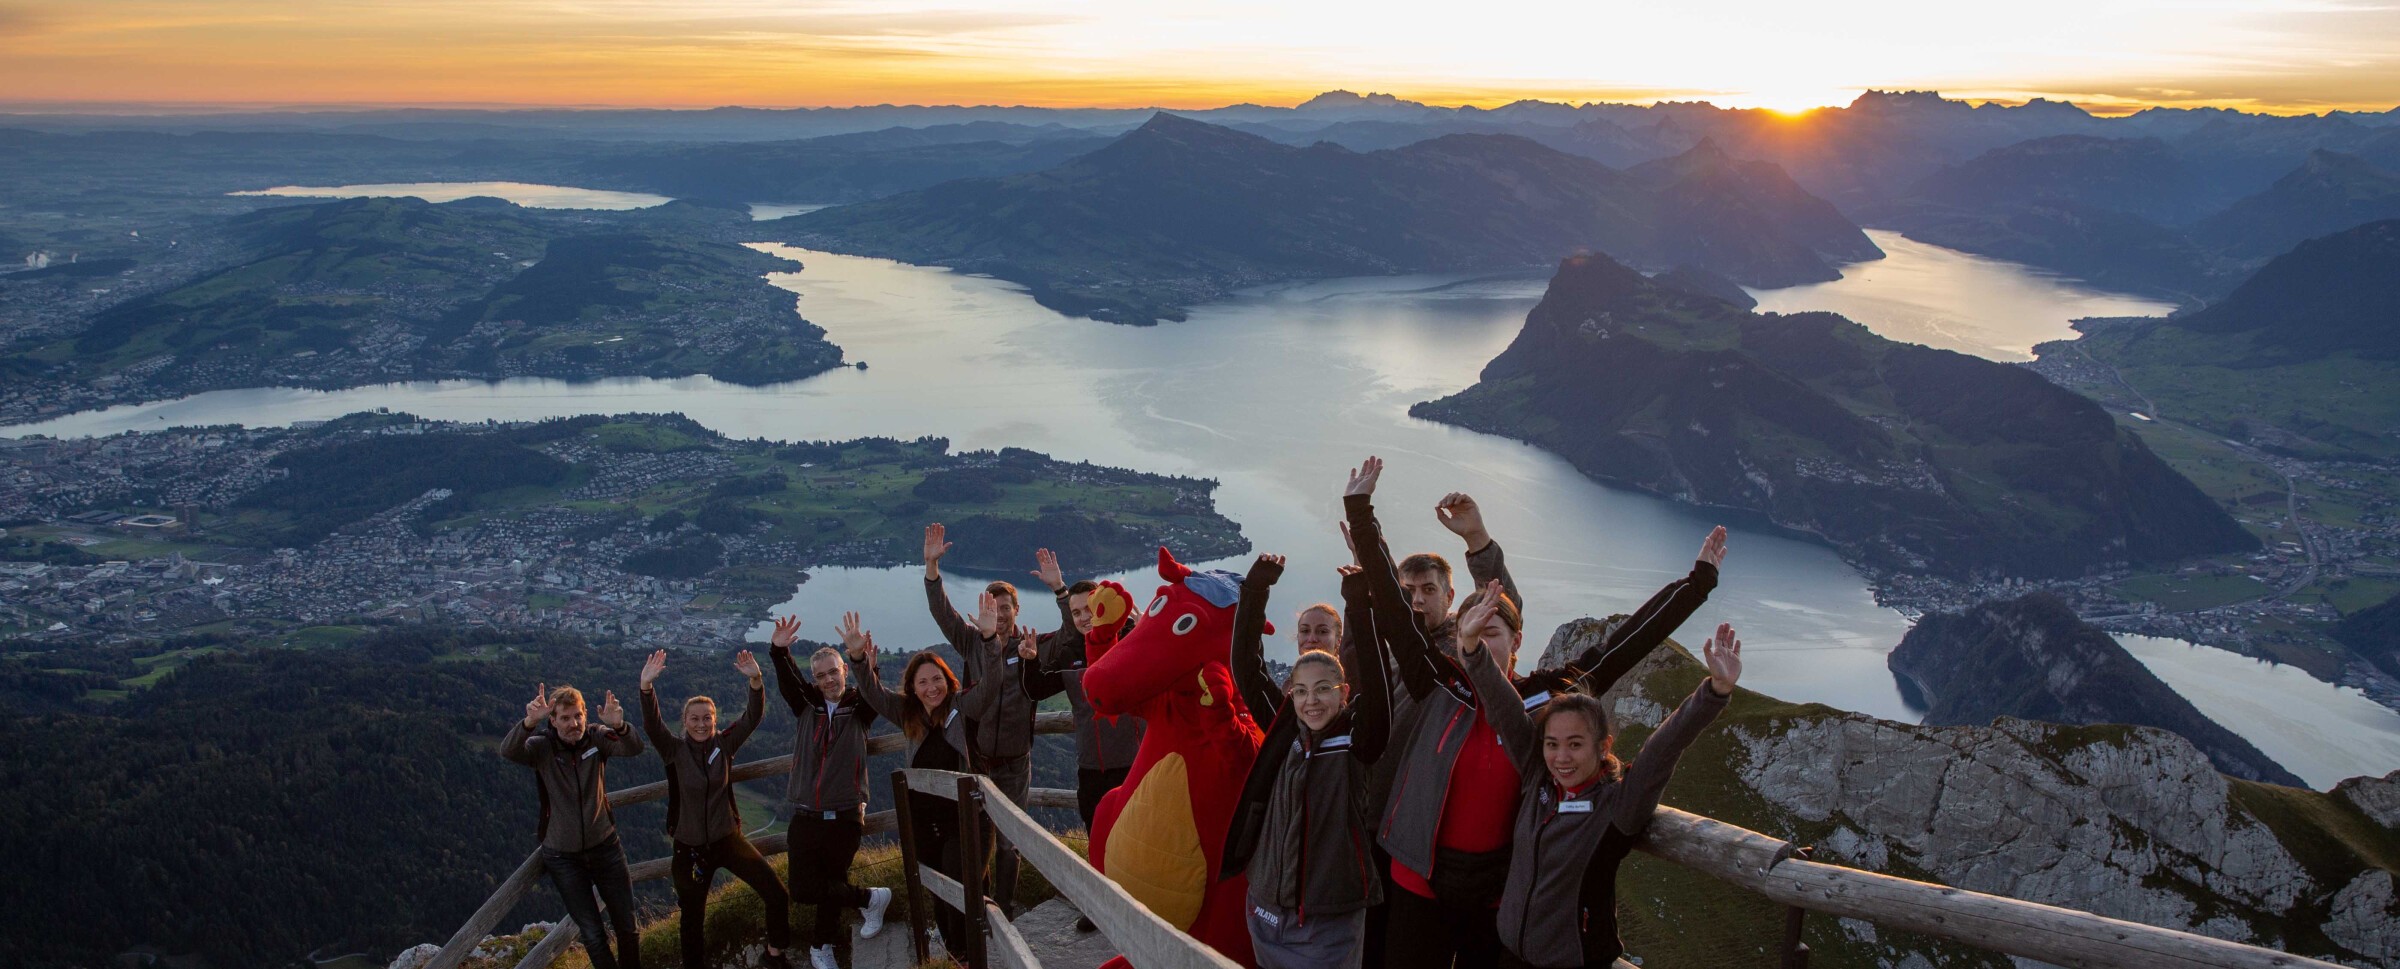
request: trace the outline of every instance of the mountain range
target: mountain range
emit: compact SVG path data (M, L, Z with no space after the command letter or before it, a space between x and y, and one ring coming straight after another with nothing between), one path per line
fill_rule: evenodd
M1779 286L1839 278L1834 263L1879 257L1880 251L1831 205L1806 193L1772 164L1736 160L1709 143L1622 171L1512 136L1452 135L1365 154L1327 143L1298 148L1218 126L1162 114L1115 142L1054 169L998 178L960 180L892 197L793 217L774 226L788 240L809 246L981 272L1026 284L1038 300L1058 310L1120 322L1149 323L1244 286L1288 278L1526 268L1584 248L1655 266L1692 265L1753 286Z
M1594 478L1697 503L1752 512L1781 526L1815 534L1874 566L1959 576L1989 569L2015 575L2074 575L2106 562L2165 560L2256 547L2258 542L2098 405L2021 368L1883 338L1834 313L1757 314L1715 299L1663 286L1604 256L1566 259L1512 343L1485 367L1477 384L1455 395L1413 407L1412 415L1523 440L1554 451Z

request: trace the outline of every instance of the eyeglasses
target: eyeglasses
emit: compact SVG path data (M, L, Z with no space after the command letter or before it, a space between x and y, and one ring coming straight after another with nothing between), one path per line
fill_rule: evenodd
M1312 688L1292 687L1286 693L1296 701L1304 699L1337 700L1341 697L1344 687L1339 684L1326 684Z

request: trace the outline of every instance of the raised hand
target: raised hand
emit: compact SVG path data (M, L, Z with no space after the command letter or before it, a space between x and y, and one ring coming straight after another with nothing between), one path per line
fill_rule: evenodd
M1501 585L1496 579L1487 583L1482 590L1482 594L1474 605L1463 612L1458 620L1456 633L1458 646L1462 653L1469 656L1475 655L1483 650L1482 635L1485 627L1489 625L1497 614L1500 598L1505 594Z
M523 724L530 729L548 716L549 709L548 692L545 684L537 684L536 695L525 705Z
M923 547L923 558L926 570L926 575L930 579L939 577L939 560L952 548L952 543L945 540L946 532L944 525L937 523L928 524L924 530Z
M1730 695L1742 672L1742 645L1731 625L1720 623L1712 639L1704 647L1704 657L1709 673L1711 690L1722 696Z
M622 706L611 690L604 695L604 701L601 707L599 718L602 724L612 728L622 728L624 724L624 712Z
M1256 559L1248 572L1245 583L1266 586L1271 586L1279 579L1284 570L1286 563L1285 556L1277 554L1261 554Z
M733 665L744 677L754 681L762 678L762 671L752 653L745 649L736 653Z
M650 690L658 676L662 673L667 658L665 650L659 649L651 653L647 658L641 671L639 683L642 690Z
M1479 551L1490 542L1479 506L1472 497L1462 492L1451 492L1438 501L1435 510L1437 519L1446 528L1466 541L1470 552Z
M1720 567L1727 551L1727 530L1721 525L1715 527L1706 538L1697 557L1697 561L1705 562L1714 567Z
M1020 658L1027 661L1038 660L1038 634L1030 625L1017 629L1016 649Z
M795 615L776 618L771 639L771 646L787 649L796 642L798 630L803 626L801 620Z
M862 627L859 614L855 612L847 612L837 627L837 632L844 646L846 654L853 660L865 660L871 656L871 638Z
M1350 473L1344 493L1345 497L1372 495L1384 464L1379 457L1369 456L1358 468Z
M997 634L999 610L997 597L987 591L978 595L977 612L974 622L980 634L984 637L989 638Z
M1363 573L1363 567L1353 564L1336 565L1337 576L1346 579L1351 576Z
M1055 555L1050 549L1042 548L1036 551L1037 567L1031 574L1054 592L1064 590L1067 586Z
M1353 564L1359 562L1359 556L1347 521L1343 520L1337 523L1344 541L1346 549L1350 552Z

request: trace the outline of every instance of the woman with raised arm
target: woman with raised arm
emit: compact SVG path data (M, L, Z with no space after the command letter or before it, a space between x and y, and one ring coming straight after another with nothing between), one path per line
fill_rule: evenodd
M874 711L900 727L906 742L904 762L908 767L966 773L975 772L980 762L970 743L971 726L961 707L968 698L961 693L958 678L943 659L928 649L911 655L902 674L905 694L887 692L880 679L876 646L855 612L845 614L838 629L859 692ZM962 870L962 845L957 806L949 797L914 789L909 794L913 840L922 860L955 880ZM939 932L947 939L964 939L964 914L937 900L931 903ZM1006 680L985 680L976 687L978 691L1017 686Z
M742 718L723 730L718 729L716 703L708 696L690 696L681 707L682 737L668 732L654 688L667 660L665 649L652 652L645 663L639 679L643 729L664 763L668 785L667 828L673 843L671 875L680 910L680 943L684 965L705 965L704 927L707 898L717 869L728 870L758 893L765 911L765 964L770 967L787 966L781 951L788 944L787 897L771 866L745 836L731 776L736 753L763 718L763 674L749 650L737 652L733 666L748 679L748 698Z
M1339 658L1326 648L1301 651L1282 690L1275 687L1262 654L1268 591L1284 569L1283 556L1260 555L1241 585L1229 661L1236 686L1254 712L1274 711L1229 829L1220 878L1248 873L1248 924L1259 969L1354 969L1361 964L1366 910L1382 903L1381 881L1374 869L1369 769L1386 747L1389 699L1379 645L1365 642L1354 654L1363 665L1354 697ZM1352 630L1368 631L1366 584L1358 567L1344 566L1342 585Z
M1461 635L1460 644L1484 715L1526 780L1514 824L1514 841L1496 927L1507 954L1501 964L1546 969L1611 965L1624 951L1616 931L1615 892L1617 870L1653 815L1680 756L1724 709L1742 670L1741 644L1730 625L1720 624L1703 651L1709 675L1652 733L1628 766L1621 765L1613 750L1614 734L1600 700L1580 693L1559 697L1531 718L1516 700L1516 690L1478 636ZM1493 621L1499 589L1491 585L1489 599L1461 615L1461 629L1479 631Z
M893 893L887 888L859 889L847 878L863 836L868 731L877 717L857 690L849 686L841 652L828 647L815 651L804 676L790 651L802 622L794 615L776 619L769 650L780 693L797 717L793 765L785 797L790 819L789 881L792 900L815 907L810 959L814 969L838 969L835 947L843 936L842 910L853 907L862 911L861 938L872 938L880 932Z

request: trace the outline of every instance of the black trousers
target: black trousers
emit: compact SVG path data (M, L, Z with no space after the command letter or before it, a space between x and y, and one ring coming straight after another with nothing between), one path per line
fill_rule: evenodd
M545 873L561 897L570 917L574 921L593 969L641 969L637 918L626 860L619 840L613 833L606 841L581 851L566 852L544 847L540 852ZM613 958L607 941L611 930L616 938L616 951ZM604 902L608 913L605 928L599 904Z
M962 843L957 821L958 808L952 800L920 791L909 792L913 839L920 861L955 879L963 869L961 862ZM962 944L967 930L964 914L928 893L934 920L946 943L955 953Z
M1087 833L1091 830L1100 801L1110 791L1123 784L1129 775L1129 767L1110 769L1078 769L1077 792L1078 810Z
M815 905L812 945L834 945L847 939L842 909L863 907L869 903L869 892L849 883L849 872L860 846L864 822L858 809L836 812L829 820L823 812L796 812L789 828L789 872L792 900L803 905Z
M707 966L704 936L707 897L717 870L721 868L735 875L759 895L764 911L766 943L779 951L789 946L788 912L789 899L768 862L739 831L706 845L693 847L678 843L673 848L671 875L679 906L681 952L684 966Z
M1496 929L1496 910L1486 905L1462 905L1429 899L1401 887L1388 895L1384 964L1402 969L1447 969L1453 965L1467 969L1497 966L1503 953Z

